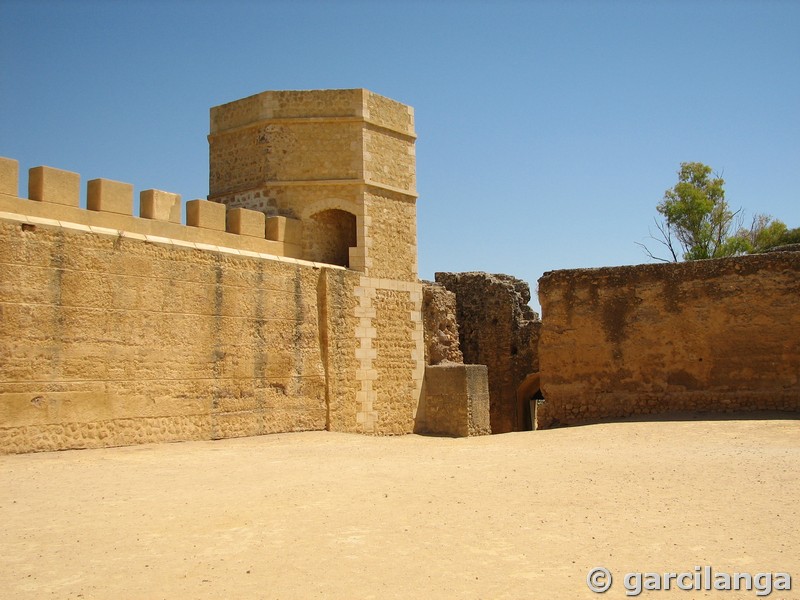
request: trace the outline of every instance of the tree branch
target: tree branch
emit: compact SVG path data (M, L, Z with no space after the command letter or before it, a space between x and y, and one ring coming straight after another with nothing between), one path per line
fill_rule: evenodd
M633 242L642 248L649 258L663 262L678 262L678 258L673 243L670 229L668 224L659 222L656 218L654 218L655 224L661 235L661 239L654 236L649 231L649 237L666 247L669 251L672 257L672 260L660 257L652 253L650 249L645 244L638 242Z

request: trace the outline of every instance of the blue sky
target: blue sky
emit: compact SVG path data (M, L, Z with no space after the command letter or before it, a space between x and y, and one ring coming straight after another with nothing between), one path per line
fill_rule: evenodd
M155 188L181 193L185 200L206 197L208 182L208 108L265 90L364 87L415 107L417 124L419 276L431 279L435 271L481 270L516 275L532 284L547 270L649 262L635 242L646 241L658 203L683 161L702 161L724 174L729 203L747 214L766 212L794 227L800 226L800 2L668 2L376 1L218 2L160 1L52 2L4 0L0 3L0 155L18 159L23 173L32 166L47 165L80 172L82 181L102 177L134 183L136 190Z

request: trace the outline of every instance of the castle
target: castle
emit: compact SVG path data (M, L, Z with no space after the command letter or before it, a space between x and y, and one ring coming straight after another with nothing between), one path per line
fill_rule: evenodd
M545 320L530 312L528 286L512 278L470 274L439 274L437 286L418 281L417 264L414 112L410 107L363 89L266 92L211 109L209 197L185 202L185 225L181 220L181 196L156 189L139 192L139 216L133 216L133 185L101 178L87 182L86 208L81 208L80 175L50 167L30 168L27 199L19 196L19 165L0 157L0 316L0 452L21 452L244 436L304 430L325 430L384 435L424 432L452 435L475 435L667 410L772 409L800 409L800 311L798 305L800 254L788 252L686 265L649 265L602 270L561 271L544 275L538 287Z

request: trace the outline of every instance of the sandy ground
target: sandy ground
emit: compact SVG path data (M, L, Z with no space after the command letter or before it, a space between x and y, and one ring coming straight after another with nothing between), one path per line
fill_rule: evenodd
M690 571L709 564L717 572L787 572L793 575L793 592L773 592L770 598L800 598L800 420L761 419L700 421L624 422L469 439L449 439L415 436L380 438L322 432L277 435L255 438L0 457L0 598L27 598L624 598L623 574L632 571ZM753 592L644 591L639 598L757 598ZM607 567L615 577L611 590L602 597L588 591L586 573L595 566Z

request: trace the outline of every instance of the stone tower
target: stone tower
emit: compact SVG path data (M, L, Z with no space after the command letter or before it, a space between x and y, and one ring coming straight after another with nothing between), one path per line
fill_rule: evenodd
M229 208L242 207L286 217L286 226L302 245L302 259L344 266L370 277L406 281L417 281L415 148L414 115L412 108L364 89L267 92L211 108L209 200L225 203Z
M332 303L320 310L321 337L328 345L328 429L388 434L412 432L425 370L423 329L421 313L422 291L417 275L415 145L413 108L363 89L342 90L270 91L211 108L209 200L264 212L269 217L266 236L301 249L292 257L349 268L335 274L323 269L327 286L320 297L332 297ZM270 226L284 229L270 232Z

